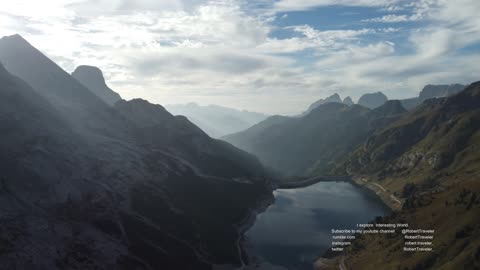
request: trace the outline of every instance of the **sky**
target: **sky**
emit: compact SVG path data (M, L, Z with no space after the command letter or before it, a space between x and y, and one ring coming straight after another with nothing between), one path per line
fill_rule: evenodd
M78 65L94 65L102 69L110 87L122 95L123 99L142 98L158 104L185 103L214 104L272 114L295 114L303 111L316 100L338 92L343 97L350 96L356 101L363 93L382 91L391 99L414 97L427 84L471 83L480 79L480 0L474 0L280 0L75 0L16 0L3 2L0 8L0 35L4 36L18 33L43 52L68 72L72 72Z

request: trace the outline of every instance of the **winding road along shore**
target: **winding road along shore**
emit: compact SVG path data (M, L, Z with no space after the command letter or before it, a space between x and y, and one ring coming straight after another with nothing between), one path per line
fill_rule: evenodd
M386 189L381 185L377 183L368 181L365 177L352 176L348 175L344 175L340 176L318 176L298 181L294 181L288 182L278 183L275 188L278 189L294 189L306 187L320 182L336 181L351 182L357 185L362 186L374 192L387 206L393 210L400 210L403 204L401 200L396 197L393 193Z
M346 176L318 176L299 181L284 182L282 183L277 184L276 188L279 189L294 189L306 187L315 184L319 182L326 182L335 181L348 182L352 181L352 177L348 175L344 175Z

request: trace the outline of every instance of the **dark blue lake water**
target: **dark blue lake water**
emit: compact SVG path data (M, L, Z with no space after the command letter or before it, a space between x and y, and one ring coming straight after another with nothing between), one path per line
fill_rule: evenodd
M278 190L274 192L275 202L263 213L257 216L257 220L254 225L246 234L247 239L251 254L274 265L283 266L291 270L311 270L313 261L324 253L330 247L332 240L331 229L354 229L356 224L369 222L376 217L388 214L390 210L371 192L347 182L321 182L301 189Z

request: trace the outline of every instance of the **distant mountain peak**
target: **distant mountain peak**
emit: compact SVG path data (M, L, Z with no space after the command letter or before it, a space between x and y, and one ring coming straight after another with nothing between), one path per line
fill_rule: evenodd
M105 102L112 106L121 99L121 96L108 87L106 83L104 78L103 73L98 67L85 65L78 66L72 74L72 76L76 79L82 84Z
M427 84L422 90L419 95L419 99L422 101L432 98L443 97L449 96L455 94L459 92L465 88L465 85L458 84L442 85L437 85Z
M340 99L340 95L337 93L332 94L334 95L329 96L326 100L333 99L331 100L335 100Z
M350 96L348 96L344 98L342 102L342 103L347 105L350 106L354 104L354 103Z
M378 92L370 93L365 94L361 96L357 103L358 104L365 107L372 109L376 108L384 104L388 99L386 95L379 91Z
M307 114L314 109L319 106L323 104L330 103L343 103L338 93L335 93L330 96L326 98L318 100L311 104L308 109L303 115Z

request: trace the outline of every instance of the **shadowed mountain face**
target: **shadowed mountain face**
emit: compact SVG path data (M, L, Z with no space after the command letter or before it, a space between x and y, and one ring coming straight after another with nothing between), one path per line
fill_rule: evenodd
M255 157L228 144L223 141L212 139L199 128L193 124L185 116L173 116L161 106L152 104L144 100L139 99L135 99L130 101L120 101L115 105L115 109L125 117L133 122L135 133L139 141L151 148L163 148L171 150L173 153L198 167L202 171L207 171L216 175L226 177L240 177L262 175L264 171Z
M290 118L282 117L270 118L245 131L224 137L224 139L234 145L258 156L265 165L286 175L308 175L321 173L328 174L330 170L337 162L364 140L372 129L387 124L405 111L398 102L392 102L373 110L357 105L348 106L340 103L327 103L319 106L308 114L299 118Z
M7 177L16 175L20 177L10 184L26 187L30 185L33 190L36 184L40 185L44 181L52 182L60 180L63 174L55 167L62 166L72 169L75 158L67 153L77 153L77 148L83 145L81 140L76 146L70 143L70 138L79 139L71 131L68 126L49 103L22 80L9 74L0 63L0 116L2 140L0 142L0 164L2 164L2 173L0 177L5 189L7 185ZM31 183L29 178L33 179Z
M106 103L112 106L121 99L120 95L109 88L106 84L103 75L102 71L96 67L83 65L76 68L72 75L76 79Z
M378 107L384 104L388 99L384 94L380 92L375 92L377 93L370 93L362 95L358 101L357 104L368 108L373 109Z
M97 96L31 45L19 35L4 37L0 39L0 60L8 71L19 77L30 85L55 108L76 132L81 133L85 136L89 136L89 140L102 140L101 136L125 138L124 119L115 114L111 108Z
M218 138L225 135L244 130L265 119L267 115L261 113L242 111L225 107L213 105L205 106L201 106L194 103L190 103L188 104L166 105L166 109L173 114L186 116L192 122L197 125L209 135L214 138Z
M7 269L209 269L214 264L240 265L241 261L239 239L242 232L239 228L250 214L250 210L271 194L260 164L254 157L224 142L213 140L183 117L174 117L158 105L139 100L119 102L112 108L19 36L13 36L0 39L0 61L7 64L0 66L0 128L2 135L0 146L0 232L0 264Z

